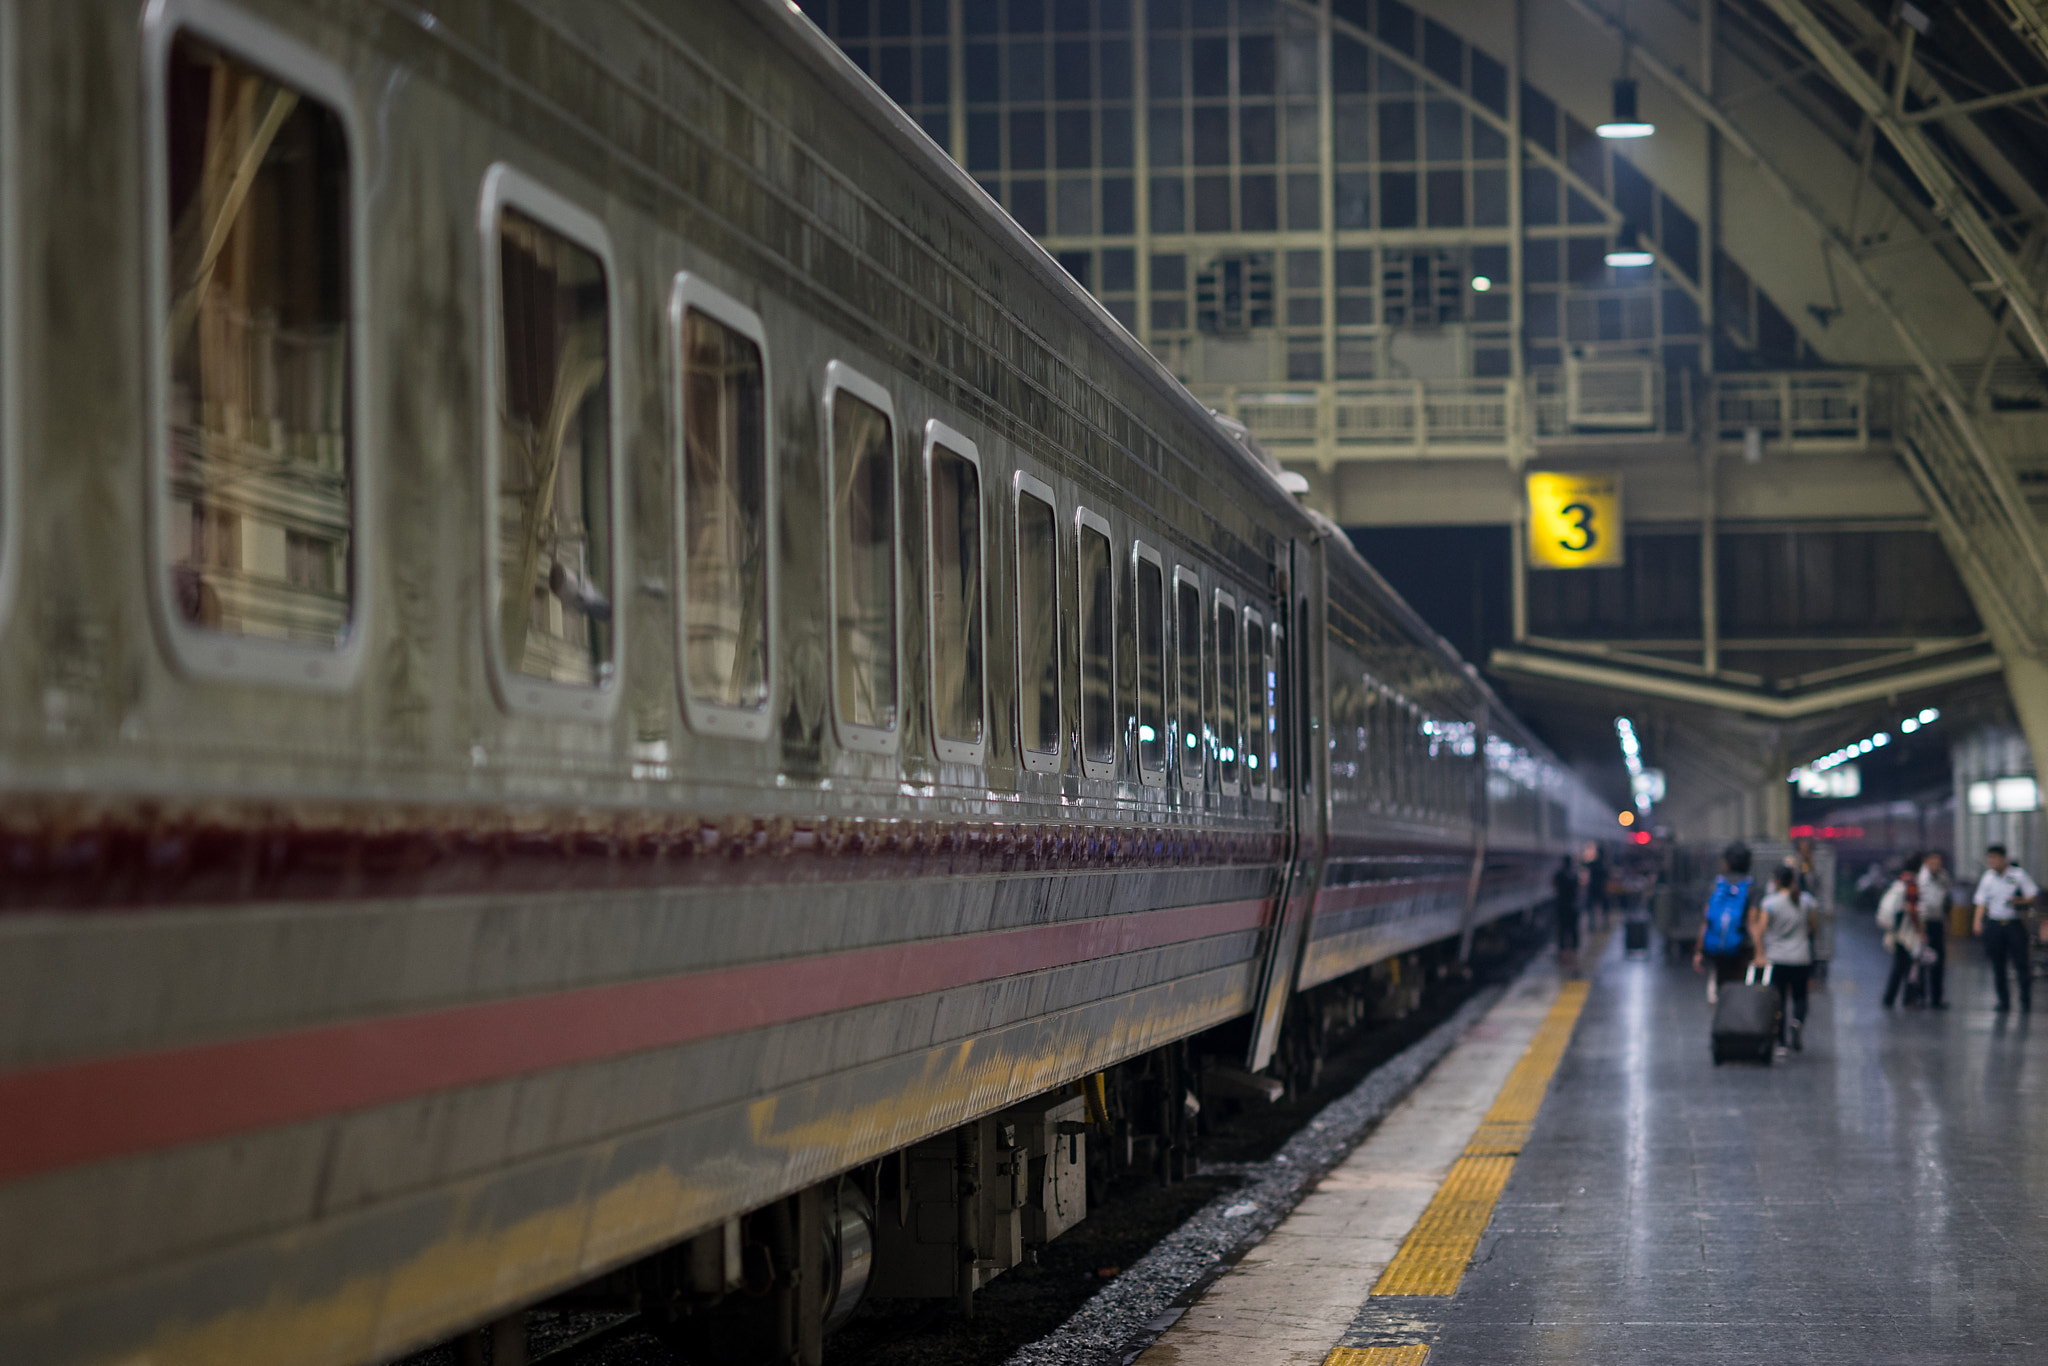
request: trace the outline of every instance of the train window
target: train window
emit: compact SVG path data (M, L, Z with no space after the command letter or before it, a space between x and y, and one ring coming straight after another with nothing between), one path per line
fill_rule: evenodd
M1085 775L1092 778L1113 778L1115 757L1114 635L1115 629L1113 564L1108 524L1103 518L1083 510L1076 513L1079 598L1081 756Z
M1140 543L1134 547L1137 637L1137 745L1141 779L1148 784L1163 785L1170 752L1166 712L1165 578L1159 552Z
M486 177L484 202L491 363L486 367L487 465L494 678L505 701L517 710L595 717L614 696L622 615L614 611L620 564L621 495L615 470L614 342L609 290L614 275L607 234L595 218L535 181L501 164Z
M1248 608L1244 612L1242 624L1245 673L1245 686L1243 696L1244 722L1242 749L1248 785L1254 796L1265 796L1272 768L1267 730L1272 684L1272 660L1262 620L1258 613Z
M978 453L972 442L935 421L927 423L925 457L928 493L929 643L934 740L940 760L979 764L984 756L986 698L984 668L984 544Z
M152 14L154 151L150 171L156 205L151 270L162 323L154 335L159 403L153 453L159 598L176 658L196 674L332 687L345 685L361 652L357 581L361 494L358 452L360 237L348 84L338 69L263 26L227 15L198 22L174 4Z
M1239 712L1240 690L1239 661L1240 624L1235 602L1229 595L1219 592L1214 596L1214 645L1215 664L1211 709L1211 718L1220 785L1226 794L1236 794L1239 780L1240 717Z
M890 753L895 749L898 705L896 465L893 406L885 390L836 361L828 366L826 394L832 508L833 658L835 711L841 742L851 749Z
M1286 644L1284 623L1277 621L1270 628L1266 670L1265 695L1268 781L1270 794L1276 801L1286 796L1285 762L1289 751L1287 736L1298 710L1291 713L1287 700L1287 679L1291 674Z
M1204 613L1199 582L1191 570L1175 570L1177 669L1177 699L1179 770L1183 788L1199 791L1203 777L1205 733L1203 724L1204 652L1203 647Z
M675 518L680 537L675 627L684 710L693 730L762 740L768 737L772 630L770 440L765 335L757 315L698 277L679 273L670 289L670 347L677 360Z
M1061 696L1059 672L1058 606L1059 594L1057 519L1051 487L1021 472L1015 475L1017 522L1017 583L1019 743L1024 766L1030 771L1057 772L1061 743Z

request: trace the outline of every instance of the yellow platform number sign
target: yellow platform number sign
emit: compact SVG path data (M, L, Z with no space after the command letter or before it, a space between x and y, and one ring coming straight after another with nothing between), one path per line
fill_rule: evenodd
M1624 561L1624 543L1619 475L1537 472L1526 475L1528 563L1535 568L1587 568L1620 566Z

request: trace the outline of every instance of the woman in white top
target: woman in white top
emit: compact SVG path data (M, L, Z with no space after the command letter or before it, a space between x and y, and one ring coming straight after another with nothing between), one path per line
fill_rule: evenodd
M1768 966L1772 981L1779 991L1781 1036L1777 1051L1802 1049L1802 1033L1808 1010L1808 988L1812 967L1809 913L1816 904L1812 895L1797 890L1795 870L1782 866L1774 872L1773 887L1750 913L1750 940L1756 945L1755 962L1759 968Z

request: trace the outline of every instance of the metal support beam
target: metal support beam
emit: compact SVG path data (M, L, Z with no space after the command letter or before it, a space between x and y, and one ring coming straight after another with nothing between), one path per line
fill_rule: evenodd
M1851 97L1894 146L1929 195L1935 215L1953 229L2005 295L2013 316L2039 356L2048 362L2048 322L2028 290L2023 273L1981 215L1966 190L1922 128L1906 119L1898 106L1906 86L1914 30L1908 27L1897 79L1897 100L1890 96L1802 0L1762 0L1793 31L1841 89Z
M1946 102L1905 114L1904 121L1910 125L1970 115L2018 103L2048 99L2048 85L2036 85L2003 93L1955 103Z
M1725 687L1514 650L1495 649L1489 661L1489 669L1606 688L1783 721L1815 716L1842 707L1999 673L2003 665L1996 656L1982 656L1791 698L1774 698Z
M1947 549L1959 568L2005 662L2006 682L2034 752L2048 756L2048 613L2031 610L2048 588L2048 558L2033 515L2011 467L1986 444L1969 403L1938 356L1811 194L1780 171L1710 97L1646 48L1636 44L1631 59L1721 137L1722 145L1743 159L1804 220L1827 251L1889 322L1920 374L1931 400L1915 406L1919 432L1900 446L1907 467L1920 486ZM1622 40L1631 38L1615 20L1585 0L1565 1L1592 24ZM1968 567L1978 563L1997 566L1988 573L1972 573ZM1866 94L1875 86L1857 69ZM1700 687L1669 679L1672 686Z

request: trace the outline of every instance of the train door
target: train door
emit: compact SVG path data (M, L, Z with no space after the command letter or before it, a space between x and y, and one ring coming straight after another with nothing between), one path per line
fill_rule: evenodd
M1325 548L1320 540L1290 542L1281 553L1275 599L1281 606L1270 629L1273 695L1270 709L1275 761L1269 780L1285 827L1285 860L1265 938L1254 1005L1253 1027L1247 1065L1255 1073L1271 1062L1297 973L1307 925L1320 879L1328 840L1327 747L1322 741Z

